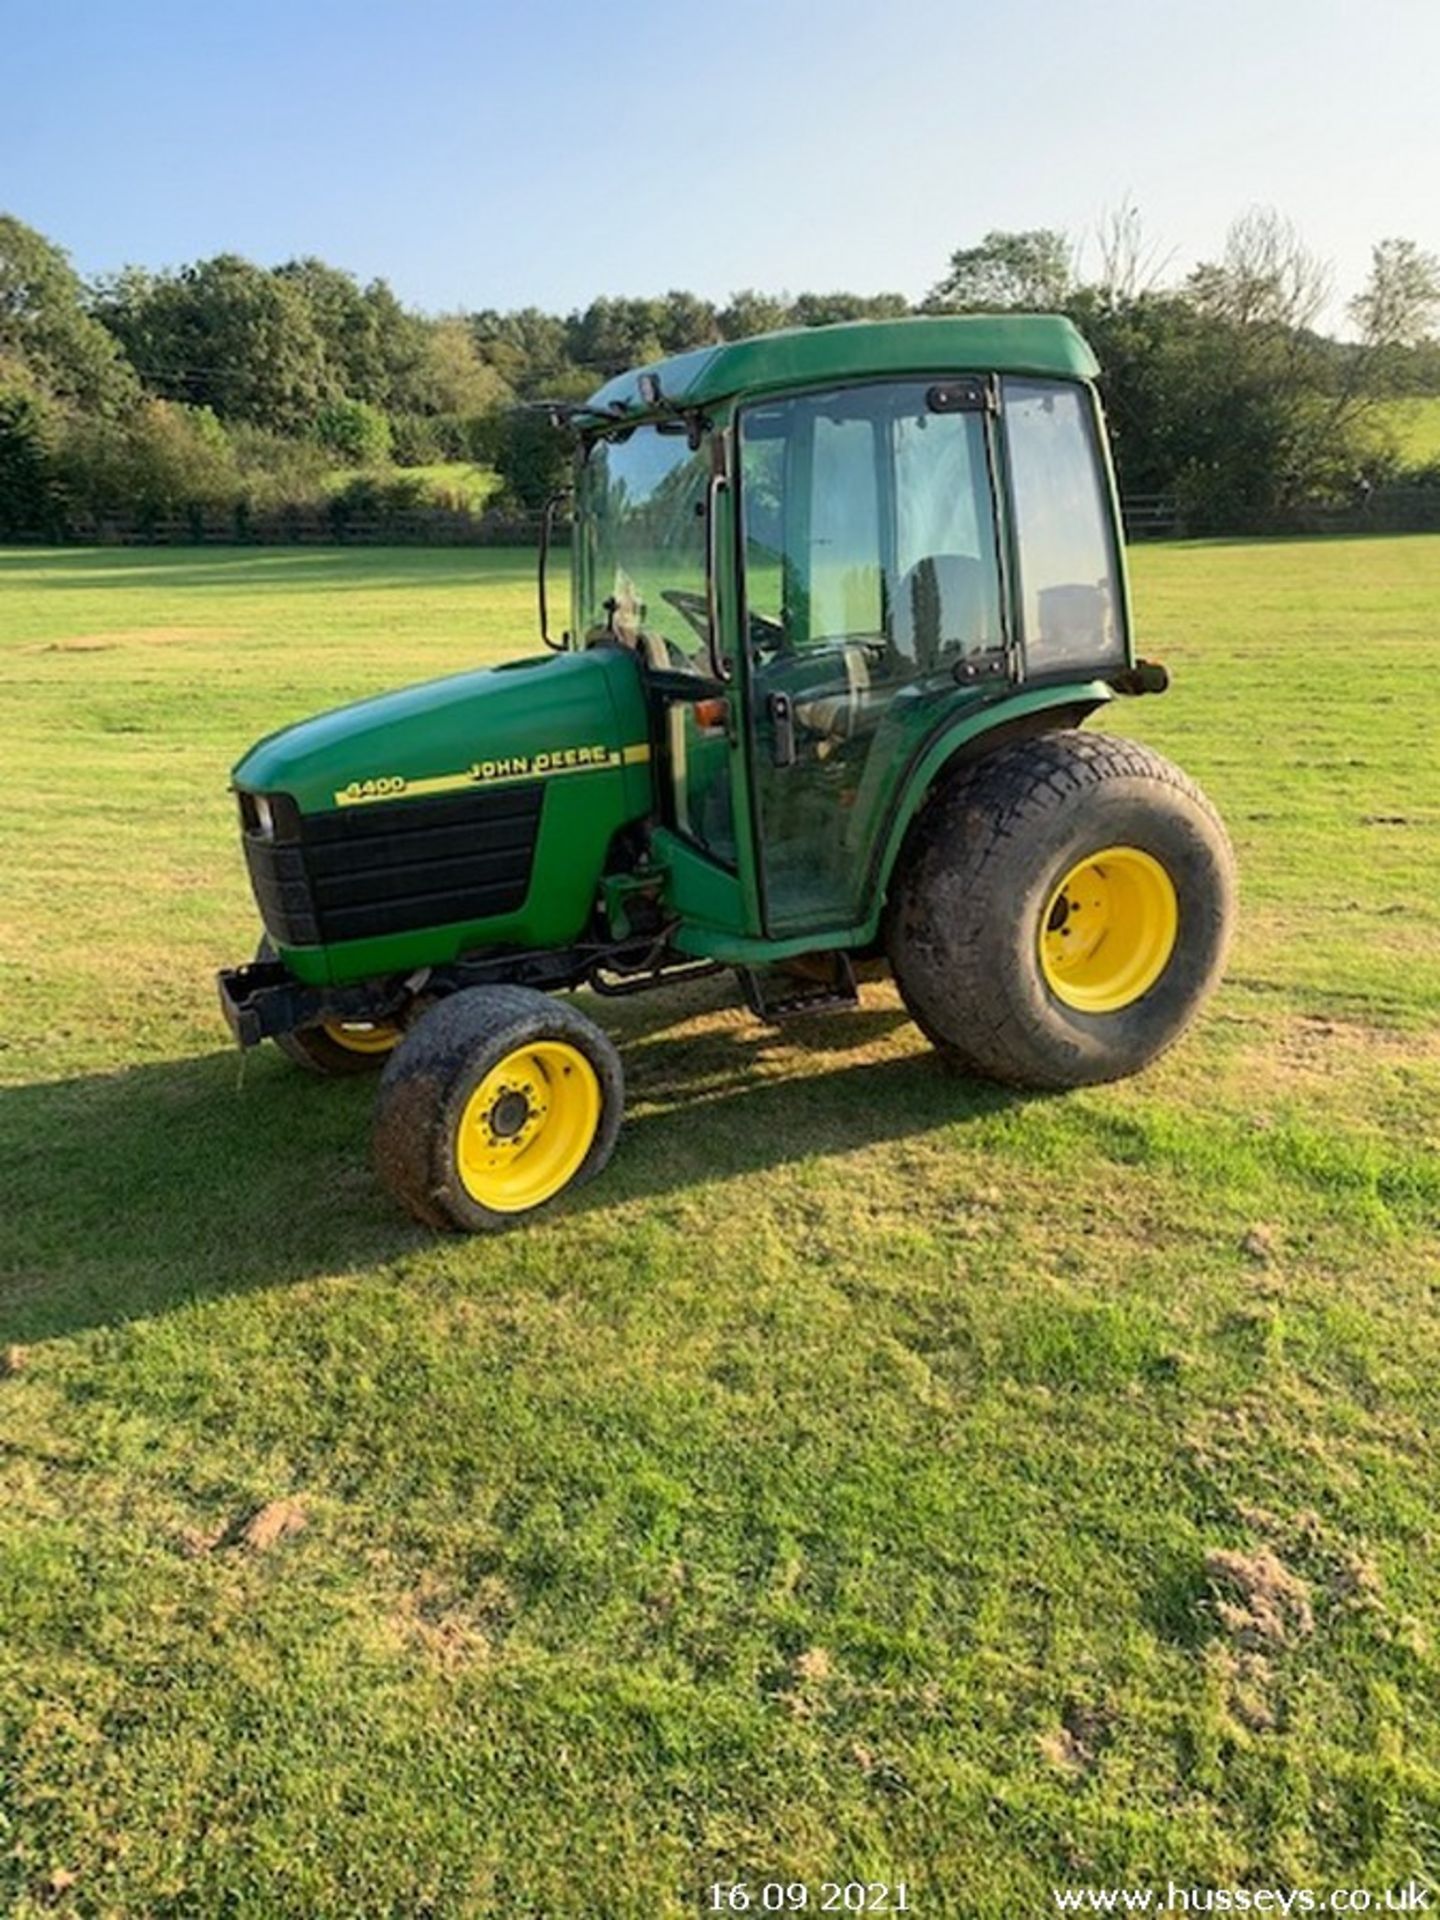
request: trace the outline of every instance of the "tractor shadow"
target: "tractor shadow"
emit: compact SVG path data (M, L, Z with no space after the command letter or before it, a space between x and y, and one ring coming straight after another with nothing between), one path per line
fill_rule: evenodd
M230 1294L404 1261L435 1245L435 1236L409 1222L371 1175L368 1141L373 1082L314 1080L266 1049L243 1058L232 1051L0 1091L0 1189L5 1196L0 1244L0 1341L26 1342L129 1321ZM779 1034L733 1009L726 991L706 982L636 1001L591 1005L622 1048L631 1112L610 1169L527 1231L560 1229L566 1217L741 1176L779 1164L904 1139L996 1111L1023 1096L957 1077L924 1048L897 1056L887 1044L905 1016L890 1004L796 1021Z

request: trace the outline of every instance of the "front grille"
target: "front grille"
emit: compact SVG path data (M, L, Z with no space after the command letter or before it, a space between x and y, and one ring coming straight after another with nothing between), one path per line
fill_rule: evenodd
M265 840L246 823L244 843L252 884L267 931L281 945L332 944L493 917L521 908L529 888L544 789L535 782L452 798L395 801L301 818L299 842Z
M284 946L317 945L320 939L301 846L275 843L248 829L242 839L251 882L263 924L273 940Z

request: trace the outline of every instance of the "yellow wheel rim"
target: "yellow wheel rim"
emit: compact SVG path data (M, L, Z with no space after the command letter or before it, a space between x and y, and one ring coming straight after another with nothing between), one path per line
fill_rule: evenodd
M1156 982L1171 958L1178 934L1179 912L1174 884L1163 866L1151 855L1133 847L1113 846L1086 857L1067 872L1050 895L1040 920L1039 959L1049 990L1067 1006L1089 1013L1115 1012L1134 1003Z
M590 1150L600 1123L602 1100L598 1078L589 1060L576 1047L561 1041L544 1039L517 1049L489 1071L469 1097L461 1117L456 1145L457 1169L465 1189L476 1202L496 1212L524 1212L555 1196L575 1176Z
M399 1028L386 1024L332 1021L326 1021L322 1023L322 1030L333 1042L349 1051L361 1054L379 1054L392 1051L401 1037Z

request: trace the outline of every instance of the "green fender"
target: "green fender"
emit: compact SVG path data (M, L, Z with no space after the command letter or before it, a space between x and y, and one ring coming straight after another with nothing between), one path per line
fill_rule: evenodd
M983 752L989 736L1002 732L1015 722L1058 709L1083 709L1082 718L1115 698L1113 689L1103 681L1087 680L1029 689L960 716L926 747L910 771L884 843L873 914L867 924L866 939L872 939L877 932L894 868L906 835L941 774L954 759L975 742Z

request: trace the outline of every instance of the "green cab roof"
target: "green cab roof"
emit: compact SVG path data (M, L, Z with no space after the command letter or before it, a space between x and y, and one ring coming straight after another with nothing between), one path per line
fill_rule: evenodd
M582 415L637 416L657 410L640 393L642 375L655 378L667 407L694 408L750 393L842 382L874 376L961 372L1023 373L1092 380L1100 369L1088 345L1069 319L1053 315L965 315L845 322L814 328L793 328L693 350L617 376L594 393L581 410Z

